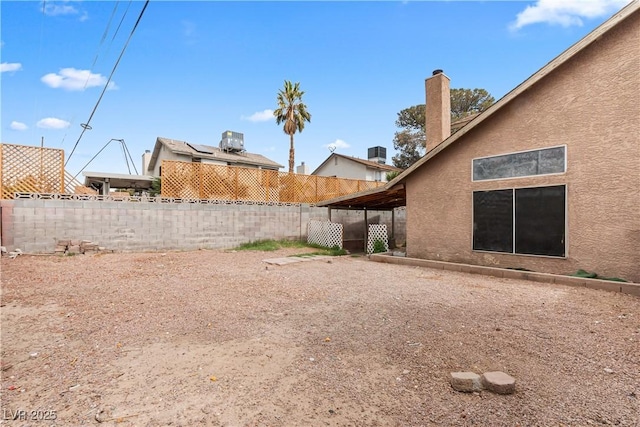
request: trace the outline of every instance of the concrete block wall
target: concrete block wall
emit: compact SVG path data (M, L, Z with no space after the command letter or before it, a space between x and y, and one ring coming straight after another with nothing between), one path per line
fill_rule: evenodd
M230 248L246 242L264 239L306 239L307 225L310 219L328 220L328 209L306 205L288 206L217 204L166 203L26 199L0 200L0 234L2 243L9 251L18 248L27 253L53 253L58 239L91 240L104 248L121 251L164 250L190 250L202 248ZM333 220L338 223L340 218L332 211ZM391 213L387 212L380 213L387 216L390 224Z

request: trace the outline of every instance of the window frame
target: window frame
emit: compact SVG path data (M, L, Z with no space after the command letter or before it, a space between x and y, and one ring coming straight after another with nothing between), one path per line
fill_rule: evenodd
M562 175L567 173L567 159L568 155L567 150L567 144L562 144L551 146L532 149L516 151L503 153L494 155L475 157L471 159L471 182L487 182L507 180L520 179L526 178L547 176ZM563 172L545 173L546 174L528 175L516 176L500 178L492 178L477 180L474 177L474 161L483 159L487 159L511 155L545 150L557 148L562 148L564 148L564 163Z
M519 256L543 258L558 259L569 259L569 229L568 206L568 193L569 185L566 183L553 183L553 184L521 186L519 187L499 188L483 190L471 190L471 225L470 246L472 252L481 253L503 255ZM564 187L564 255L547 255L520 253L516 252L516 229L517 225L516 220L516 198L515 194L517 189L530 189L552 187L558 187L560 186ZM500 191L503 190L512 190L512 219L513 223L512 236L512 252L496 251L474 248L474 223L475 217L474 192L493 191Z

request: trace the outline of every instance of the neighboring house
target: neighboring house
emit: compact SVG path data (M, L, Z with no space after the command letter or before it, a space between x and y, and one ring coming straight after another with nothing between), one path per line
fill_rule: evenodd
M229 166L244 167L274 170L278 170L284 166L259 154L243 151L244 141L240 144L231 144L225 145L225 132L219 147L215 147L160 137L157 138L153 152L148 151L143 154L143 174L157 177L161 175L160 168L163 160L169 160L189 162L197 162ZM242 134L233 132L234 136L238 135L241 141Z
M540 272L567 274L583 269L605 277L618 277L640 283L640 2L634 1L537 72L454 134L438 133L437 129L449 129L449 111L429 103L432 93L449 93L449 80L443 73L427 78L427 128L436 132L427 136L427 154L380 191L371 191L326 202L327 206L357 206L358 202L385 201L404 196L407 210L406 252L409 257L509 268L522 268Z
M369 149L369 160L333 153L314 171L310 175L325 176L361 180L387 182L386 175L389 172L400 172L403 170L393 166L385 164L386 156L386 149L382 147L373 147Z

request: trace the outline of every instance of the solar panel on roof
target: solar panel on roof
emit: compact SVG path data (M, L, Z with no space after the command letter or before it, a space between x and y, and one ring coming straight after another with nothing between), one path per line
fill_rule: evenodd
M187 143L187 145L197 152L205 154L212 154L214 153L213 148L198 144Z

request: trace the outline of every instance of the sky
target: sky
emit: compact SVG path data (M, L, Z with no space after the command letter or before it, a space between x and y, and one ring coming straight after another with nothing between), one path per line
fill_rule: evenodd
M74 175L82 170L117 173L140 173L143 151L153 149L157 136L218 147L223 131L243 132L246 151L262 154L288 168L289 138L273 118L277 94L287 80L300 83L311 120L295 138L295 165L305 162L311 172L329 156L333 147L337 153L366 159L368 147L381 146L387 148L387 163L391 163L396 116L402 109L425 102L424 81L436 69L442 69L451 80L451 88L485 88L497 101L626 5L630 0L447 1L232 1L150 1L145 8L145 1L0 1L0 142L64 149L67 171ZM124 140L134 162L127 165L120 141Z

